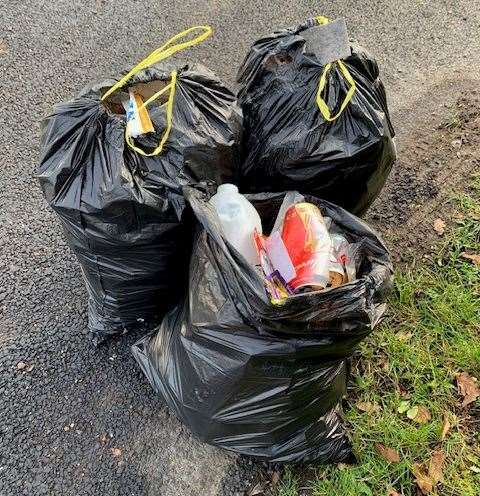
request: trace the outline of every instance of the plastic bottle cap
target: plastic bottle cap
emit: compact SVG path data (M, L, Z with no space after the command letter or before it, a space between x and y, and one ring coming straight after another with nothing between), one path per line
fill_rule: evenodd
M236 185L228 183L224 183L226 184L221 184L217 189L217 193L228 193L233 194L238 193L238 188Z

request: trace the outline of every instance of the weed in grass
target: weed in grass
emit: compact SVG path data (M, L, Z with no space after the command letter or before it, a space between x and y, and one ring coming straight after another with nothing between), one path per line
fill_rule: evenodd
M299 482L298 478L289 467L286 467L283 474L282 478L278 486L277 493L278 496L298 496Z

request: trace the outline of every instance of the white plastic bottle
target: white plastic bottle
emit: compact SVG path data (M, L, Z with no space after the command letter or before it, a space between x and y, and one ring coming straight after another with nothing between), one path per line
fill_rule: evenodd
M238 191L237 186L227 183L219 186L216 193L210 200L218 215L222 226L224 236L243 256L251 265L259 265L259 257L254 242L254 230L257 229L260 235L262 232L261 220L258 213L252 204L242 195Z

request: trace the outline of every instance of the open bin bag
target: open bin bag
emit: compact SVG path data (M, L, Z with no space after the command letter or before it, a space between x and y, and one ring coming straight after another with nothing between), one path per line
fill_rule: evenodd
M245 455L251 455L270 462L314 462L329 463L353 460L341 415L341 400L346 391L348 361L357 346L372 330L384 314L386 294L391 285L392 268L387 250L377 234L363 222L340 207L310 196L304 198L316 205L350 241L360 243L356 265L358 279L337 288L298 295L285 299L281 305L272 305L267 297L261 276L222 236L218 217L206 200L205 194L191 188L185 193L199 222L190 265L189 292L184 303L167 314L159 328L133 345L133 354L151 384L172 411L204 442ZM272 227L285 193L247 195L261 216L265 234Z
M172 304L176 303L186 284L189 252L191 248L191 228L186 217L182 186L204 180L212 180L219 183L232 180L237 168L238 145L241 132L241 113L235 105L235 97L215 75L203 66L187 63L168 64L164 59L181 49L195 44L209 36L212 30L208 26L188 29L153 53L124 76L89 86L72 100L55 106L52 113L42 123L41 153L38 178L45 197L61 221L69 244L79 260L89 294L89 327L98 342L108 336L141 326L154 326ZM121 102L131 87L143 94L155 132L133 139L126 129L126 118ZM199 28L203 33L192 41L173 44L180 38Z
M295 190L331 201L358 215L363 214L380 192L388 176L396 157L393 128L390 119L384 87L380 79L377 63L366 51L352 40L349 44L345 29L346 58L328 63L314 53L326 48L322 42L330 40L319 31L328 28L328 18L319 17L309 20L297 27L281 30L254 42L239 71L238 80L240 84L239 99L244 115L243 162L241 166L241 192L261 192Z

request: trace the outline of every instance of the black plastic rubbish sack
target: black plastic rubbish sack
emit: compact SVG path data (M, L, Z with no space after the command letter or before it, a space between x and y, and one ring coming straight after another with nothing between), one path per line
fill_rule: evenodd
M199 222L190 265L189 292L185 303L168 313L157 330L137 342L131 350L149 381L173 412L203 441L241 454L254 456L269 462L337 462L354 459L341 417L341 400L346 390L348 361L359 342L367 336L383 316L385 296L391 284L392 268L387 250L381 240L364 222L333 204L305 195L306 200L319 206L323 214L329 217L351 242L361 242L356 263L358 280L334 289L290 297L280 306L273 306L267 297L261 276L222 238L218 217L207 201L204 193L188 188L186 195ZM261 216L265 234L271 229L285 193L248 195Z
M278 31L255 42L239 70L238 80L240 84L239 99L244 115L243 165L241 165L241 189L245 192L261 192L295 190L331 201L358 215L365 212L381 190L397 157L393 140L394 132L389 115L384 87L380 79L377 63L368 53L354 42L346 43L349 54L346 58L326 64L314 54L323 48L322 39L328 40L320 31L328 26L318 25L329 21L324 18L314 18L297 27Z
M215 75L202 66L180 62L173 67L166 62L157 63L180 48L168 44L149 56L119 81L107 80L86 88L71 101L57 105L43 123L40 162L38 176L45 197L60 219L68 241L80 263L89 294L89 326L97 343L111 335L138 327L154 327L169 307L177 303L186 285L192 234L186 217L182 186L204 180L231 181L237 170L238 145L241 133L241 113L235 104L235 97ZM131 87L154 100L147 106L155 132L133 139L126 134L126 118L121 101ZM166 111L154 94L158 91L166 104ZM101 97L107 93L111 93L104 102ZM163 149L158 153L158 142Z

